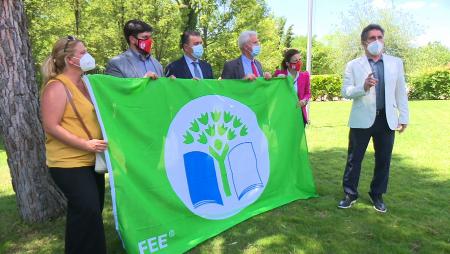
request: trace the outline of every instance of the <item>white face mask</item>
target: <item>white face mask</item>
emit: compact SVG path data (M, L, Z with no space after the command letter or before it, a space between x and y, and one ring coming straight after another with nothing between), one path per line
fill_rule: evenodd
M374 56L377 56L381 54L384 46L384 44L378 40L372 42L367 45L367 49L370 54Z
M89 71L96 68L95 60L89 53L85 53L81 58L73 57L80 60L80 65L78 66L77 64L76 66L80 67L84 72Z

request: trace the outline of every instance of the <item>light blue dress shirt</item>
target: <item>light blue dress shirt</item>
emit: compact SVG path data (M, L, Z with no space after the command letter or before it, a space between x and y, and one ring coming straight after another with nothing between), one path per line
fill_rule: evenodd
M145 74L146 73L150 71L154 72L154 73L158 74L158 73L157 69L150 56L151 55L145 56L133 50L131 50L131 51L138 61L136 62L140 63L136 66L140 72Z
M383 57L382 57L376 62L375 62L371 59L369 59L369 63L374 74L374 78L378 80L378 82L376 86L375 85L376 97L376 110L380 110L385 108L385 89L384 70L384 66Z
M194 64L193 65L194 60L192 60L189 56L185 55L184 56L185 60L188 66L191 73L192 77L195 77ZM198 63L197 67L198 65L198 70L200 74L201 77L197 77L203 79L203 74L199 64L199 60L194 61Z
M243 67L245 75L245 76L249 74L253 74L252 66L251 64L252 60L248 58L244 55L241 55L242 63L243 63ZM256 65L255 63L256 71L258 72L259 76L261 76L261 72L260 74Z

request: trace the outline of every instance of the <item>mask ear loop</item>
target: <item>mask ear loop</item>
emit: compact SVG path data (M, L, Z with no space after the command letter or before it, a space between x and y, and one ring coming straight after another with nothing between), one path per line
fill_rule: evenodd
M245 52L250 55L251 55L252 51L252 46L249 46L247 42L244 47Z

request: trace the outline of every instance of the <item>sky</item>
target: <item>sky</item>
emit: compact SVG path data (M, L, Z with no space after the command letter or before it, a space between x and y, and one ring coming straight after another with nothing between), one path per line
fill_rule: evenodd
M373 6L378 9L383 8L388 8L401 11L411 17L418 26L418 36L412 39L414 46L421 46L425 45L429 42L438 41L450 48L450 0L369 0ZM365 2L362 0L313 0L313 35L317 35L319 41L324 35L333 33L341 23L340 17L344 14L357 2ZM307 6L308 0L267 0L269 8L274 15L280 17L285 17L287 20L286 27L292 24L294 25L294 33L297 35L307 35L307 25L308 19Z

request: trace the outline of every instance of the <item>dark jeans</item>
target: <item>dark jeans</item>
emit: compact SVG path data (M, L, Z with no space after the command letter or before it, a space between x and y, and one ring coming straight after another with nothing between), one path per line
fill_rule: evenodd
M102 213L104 203L105 183L104 175L95 173L93 165L92 167L63 168L49 168L51 176L67 198L68 204L66 221L65 244L65 253L82 254L101 254L106 253L106 246L104 230L103 226Z
M374 124L368 129L351 128L349 134L349 141L347 161L343 178L344 193L357 197L359 192L357 191L361 169L361 164L370 139L372 137L375 154L375 165L374 172L370 188L371 195L376 196L380 196L387 191L391 157L394 143L395 132L389 128L384 111L377 115Z

